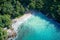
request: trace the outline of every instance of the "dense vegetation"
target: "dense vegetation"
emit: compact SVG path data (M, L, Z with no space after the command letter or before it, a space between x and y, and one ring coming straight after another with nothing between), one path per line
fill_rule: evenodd
M7 31L6 33L3 29L3 28L7 27L5 28L10 28L11 27L10 24L11 26L11 21L12 19L17 17L23 15L23 14L25 11L24 7L23 7L19 1L13 0L0 0L0 40L6 40L4 38L7 36L3 36L6 35ZM5 33L5 34L4 34L4 33Z
M10 28L10 25L11 25L11 19L16 18L16 17L21 16L24 14L24 12L29 10L36 10L41 12L46 15L47 17L51 18L57 21L58 22L60 23L60 0L0 0L0 30L3 30L3 28L7 27L7 28ZM4 33L0 31L0 36L2 36L1 33ZM3 40L0 38L1 40ZM2 29L1 29L2 28Z
M7 40L7 31L0 27L0 40Z
M32 9L37 10L42 12L47 16L57 21L58 22L60 22L60 0L32 0L28 6L29 9Z

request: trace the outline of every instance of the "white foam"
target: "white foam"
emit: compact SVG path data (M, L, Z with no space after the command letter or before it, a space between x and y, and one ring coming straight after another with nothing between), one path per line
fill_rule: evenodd
M17 32L18 32L18 27L28 19L31 17L31 13L27 13L29 14L26 14L19 18L15 19L12 20L13 24L12 22L12 28L14 28L14 31ZM14 21L15 21L15 22L14 23Z

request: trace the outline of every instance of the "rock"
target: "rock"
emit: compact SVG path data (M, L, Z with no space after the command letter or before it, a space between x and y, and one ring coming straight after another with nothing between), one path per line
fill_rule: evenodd
M13 38L16 36L16 32L14 30L10 29L7 30L8 36L8 38L14 37Z

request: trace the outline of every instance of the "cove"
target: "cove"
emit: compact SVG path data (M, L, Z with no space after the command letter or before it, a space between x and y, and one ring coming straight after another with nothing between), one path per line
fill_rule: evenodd
M60 24L59 24L56 22L52 20L51 20L42 14L43 13L37 12L32 12L32 17L30 18L25 22L21 25L20 26L18 29L18 34L15 40L60 40L60 29L59 31L60 27Z

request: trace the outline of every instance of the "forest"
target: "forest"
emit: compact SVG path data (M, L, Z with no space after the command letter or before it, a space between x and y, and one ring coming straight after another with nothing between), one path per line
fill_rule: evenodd
M23 15L24 13L25 12L31 10L36 10L41 12L49 18L50 18L54 20L59 23L60 23L60 0L0 0L0 40L4 40L8 38L5 37L7 37L7 33L5 29L4 31L3 28L7 27L9 29L11 26L11 22L12 24L11 20L17 17L19 17ZM5 35L5 36L4 37L4 35Z

